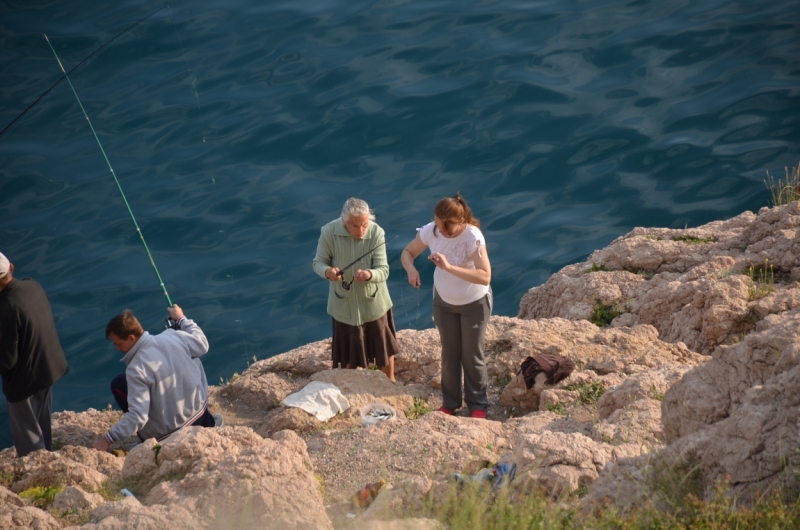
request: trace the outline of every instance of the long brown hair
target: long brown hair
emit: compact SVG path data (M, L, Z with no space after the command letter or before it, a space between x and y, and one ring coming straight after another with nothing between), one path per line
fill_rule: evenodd
M479 220L473 216L472 212L464 198L457 192L454 197L448 197L440 200L437 204L434 211L435 216L441 220L448 234L452 233L452 226L462 223L467 223L479 228L480 224ZM436 230L434 227L434 235Z

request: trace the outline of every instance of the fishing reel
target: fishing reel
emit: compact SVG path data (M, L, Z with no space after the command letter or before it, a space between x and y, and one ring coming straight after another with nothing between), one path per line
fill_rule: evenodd
M176 321L169 317L168 316L165 320L164 329L171 329L178 330L180 329L178 323Z

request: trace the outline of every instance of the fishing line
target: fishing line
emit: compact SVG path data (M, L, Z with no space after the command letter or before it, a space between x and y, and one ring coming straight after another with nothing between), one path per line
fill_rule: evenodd
M182 42L177 26L175 23L174 18L171 7L168 5L166 6L169 10L170 14L170 19L181 49L182 53L182 57L185 63L188 73L191 74L192 72L191 68L186 58L186 54ZM199 97L196 86L197 78L196 76L192 82L192 90L196 101L196 105L199 113L200 112ZM206 141L205 130L203 133L203 143L207 142Z
M240 305L235 304L237 318L234 319L235 327L237 323L241 343L248 358L250 357L249 345L246 338ZM176 24L171 6L167 5L170 16L170 20L181 49L183 59L188 73L192 73L180 35ZM194 77L192 84L192 90L195 98L198 115L202 113L199 101L199 95L196 87L197 77ZM238 279L231 275L225 275L232 279L232 296L238 291ZM227 233L224 229L225 227L221 222L219 232L222 233L226 243L228 240ZM212 184L214 191L214 195L217 195L216 186L216 180L212 177ZM206 145L206 135L204 130L202 142ZM252 358L255 363L256 360L255 353Z
M170 307L174 307L165 287L164 283L155 264L154 260L127 200L121 186L104 150L95 130L72 83L47 35L43 34L67 80L89 125L118 188L146 252L152 267L157 277L159 284Z
M0 137L15 123L29 111L42 99L66 78L70 74L103 49L114 41L119 37L153 16L169 6L165 6L155 11L128 27L98 48L69 71L64 73L65 74L48 89L44 92L31 104L21 113L5 127L0 132ZM62 71L64 70L62 65Z
M343 278L341 285L344 290L349 290L355 282L355 275L352 281L348 282L344 280L344 271L357 263L382 246L392 241L398 237L396 234L394 237L389 240L387 240L373 248L346 266L340 269L337 275Z

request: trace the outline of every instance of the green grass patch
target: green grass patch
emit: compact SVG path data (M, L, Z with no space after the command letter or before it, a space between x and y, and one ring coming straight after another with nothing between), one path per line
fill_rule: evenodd
M752 266L748 268L747 275L750 281L750 285L748 289L748 301L754 301L765 297L775 291L775 281L774 266L770 263L768 259L764 259L764 266L754 267Z
M607 302L595 297L595 303L592 309L592 314L588 320L599 327L606 327L617 317L624 312L629 310L627 306L623 304L623 300L619 300Z
M659 391L655 384L651 384L650 387L650 393L652 398L658 401L663 401L665 394L664 392Z
M785 167L786 182L779 178L777 183L767 170L767 178L764 182L770 194L773 207L784 205L794 201L800 198L800 190L797 189L800 187L800 162L789 171L789 167Z
M513 344L511 340L505 339L500 339L493 342L486 347L486 353L493 355L509 352L513 349Z
M118 500L122 498L122 496L119 492L120 488L108 479L103 481L101 485L97 489L94 493L101 495L106 501L114 501Z
M50 508L50 513L65 526L81 526L90 522L90 510L80 510L74 509L58 510Z
M191 470L191 466L186 467L170 473L167 473L162 477L164 481L174 482L175 481L179 481L183 479Z
M432 409L425 400L419 397L414 397L412 406L406 411L406 415L408 419L413 420L418 418L432 411Z
M53 503L55 496L63 490L63 487L59 486L39 486L30 488L19 493L20 497L31 501L36 507L45 508Z
M639 267L623 267L623 270L643 277L644 279L648 280L652 279L655 273L650 271L648 271Z
M699 244L712 243L717 242L717 238L700 238L692 236L678 236L670 238L674 241L677 241L686 243L691 245L695 244Z
M676 513L685 513L686 502L687 498L702 499L705 486L699 463L693 455L688 455L675 461L668 461L660 458L654 461L650 471L646 478L647 485L655 495L659 502L663 503Z
M715 489L711 502L703 502L696 494L699 483L693 476L691 464L684 463L668 472L689 473L679 485L670 480L664 487L673 488L674 504L664 504L662 496L647 498L626 512L605 504L587 508L578 502L591 488L581 484L575 491L561 493L555 497L536 487L527 488L527 493L515 493L507 489L493 490L484 484L469 483L460 485L453 484L440 494L429 494L419 512L412 515L437 519L446 528L452 530L573 530L581 529L604 530L744 530L748 529L785 530L800 528L800 500L787 500L780 495L766 495L751 506L742 506L726 485ZM411 516L405 508L402 516Z
M546 406L546 410L553 413L566 416L568 414L568 410L566 406L562 403L555 403Z
M127 489L138 497L144 493L144 487L147 482L146 473L142 472L137 474L119 479L116 483L112 483L111 486L115 486L118 493L122 489Z
M590 273L603 271L607 271L607 268L602 264L599 265L594 262L593 262L591 267L584 270L583 272L586 273Z
M5 472L0 472L0 484L9 488L12 486L15 481L16 477L13 472L7 472L3 471Z
M600 380L593 380L584 382L572 384L564 387L566 390L577 391L580 395L580 403L588 405L595 405L600 397L605 391L604 383Z
M663 239L663 238L658 236L652 235L646 235L645 238L651 240L658 241L662 241Z
M508 375L504 376L495 378L495 384L498 388L502 389L506 387L513 379L513 377Z

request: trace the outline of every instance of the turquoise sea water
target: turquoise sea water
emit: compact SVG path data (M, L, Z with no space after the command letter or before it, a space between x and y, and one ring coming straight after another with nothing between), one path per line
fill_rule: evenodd
M437 200L461 190L482 222L492 260L496 315L515 315L521 295L563 266L578 261L635 226L690 227L768 205L764 171L777 176L800 159L800 4L788 1L404 1L211 1L177 2L120 38L73 74L73 81L133 209L171 295L205 330L213 347L204 362L211 383L244 369L253 356L261 359L330 335L330 320L325 313L326 283L310 271L320 226L337 216L346 197L367 199L390 238L391 289L398 329L430 327L431 267L421 261L423 289L409 288L399 262L400 250L429 219ZM166 303L110 173L68 85L63 82L0 139L0 250L16 264L18 277L35 276L48 290L71 371L54 389L54 410L102 407L112 401L107 382L124 367L102 332L107 321L126 306L134 310L149 331L160 331ZM129 0L117 2L5 2L0 5L0 127L4 126L62 75L42 34L47 33L68 70L110 38L163 4ZM0 447L10 446L5 406L0 402Z

